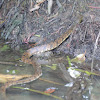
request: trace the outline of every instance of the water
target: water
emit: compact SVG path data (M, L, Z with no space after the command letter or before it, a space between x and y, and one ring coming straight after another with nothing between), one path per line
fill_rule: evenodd
M41 78L45 80L43 80L39 79L32 82L25 84L17 85L15 86L20 87L32 89L41 91L45 91L48 88L52 87L57 88L54 90L56 91L51 94L61 98L63 100L70 100L71 97L72 99L73 100L90 100L91 97L91 100L100 100L99 97L100 92L98 88L100 85L99 83L100 79L95 77L96 83L93 79L93 82L91 82L90 77L89 77L85 74L80 77L82 78L78 78L76 82L74 78L73 80L69 75L65 68L69 66L66 59L68 57L62 55L58 56L52 56L52 58L46 59L41 58L36 62L41 63L43 72L43 74ZM22 53L16 51L12 51L10 48L9 50L0 52L0 62L11 62L15 64L0 64L0 74L4 74L21 75L30 75L34 74L34 70L32 66L33 65L25 64L18 59L21 58ZM48 96L41 94L30 91L20 89L16 89L12 87L10 87L9 89L8 87L6 94L7 100L60 100L55 98L54 97ZM70 87L66 87L64 86L70 82L70 81L74 82L74 86ZM53 66L53 64L56 64L57 68L56 70L51 70L53 69L45 66L49 65L47 66ZM58 83L60 84L57 84L53 83L54 82ZM90 87L92 87L91 91L90 88ZM97 63L96 61L96 65L98 65ZM52 83L50 82L49 81L51 81L53 82ZM1 98L0 96L0 100L2 100ZM62 70L60 69L61 67L62 69ZM49 82L45 81L48 80L48 81Z

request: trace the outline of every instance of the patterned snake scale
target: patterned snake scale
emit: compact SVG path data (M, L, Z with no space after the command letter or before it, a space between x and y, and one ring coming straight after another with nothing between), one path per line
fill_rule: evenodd
M19 84L28 83L33 81L39 78L42 74L42 72L41 65L37 64L37 63L32 61L31 56L35 54L42 53L43 52L52 50L57 47L67 38L68 38L68 36L72 33L74 28L75 28L76 24L75 22L74 24L69 27L69 29L66 29L68 30L53 42L50 42L50 43L38 46L37 46L33 48L28 49L23 55L21 60L25 63L32 64L35 71L34 75L32 75L32 76L21 80L8 82L4 84L1 88L2 92L5 93L7 88L9 88L11 86Z

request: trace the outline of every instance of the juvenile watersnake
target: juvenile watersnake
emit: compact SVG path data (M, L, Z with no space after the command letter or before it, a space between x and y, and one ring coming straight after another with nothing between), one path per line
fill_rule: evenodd
M51 50L57 47L67 38L68 38L68 37L72 32L76 25L76 23L73 24L73 25L68 28L70 29L67 29L67 31L53 42L51 42L51 43L38 46L37 46L33 48L28 49L23 55L22 57L22 61L25 63L32 64L34 69L35 69L35 71L34 75L33 75L30 77L20 80L6 83L1 87L2 91L2 92L6 92L6 89L11 86L14 85L26 83L28 83L37 79L42 75L41 65L38 65L38 63L32 61L32 59L30 58L32 55L40 53Z

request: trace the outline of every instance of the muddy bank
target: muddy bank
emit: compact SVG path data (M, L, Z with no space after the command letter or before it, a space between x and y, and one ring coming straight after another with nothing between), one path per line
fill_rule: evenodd
M26 44L24 45L28 48L30 48L34 45L30 45L34 43L35 43L35 46L38 45L46 44L56 40L60 36L64 34L68 29L68 27L72 25L74 21L75 22L79 22L75 25L77 26L75 30L73 30L73 31L69 38L67 38L65 42L60 45L56 50L53 50L57 53L63 53L63 52L67 54L77 55L86 51L86 58L89 60L91 60L94 50L94 46L99 33L100 25L99 10L97 9L93 9L92 12L90 7L89 6L91 2L91 5L95 5L93 1L77 1L71 0L73 1L59 0L62 6L60 8L58 3L57 2L53 2L53 6L51 10L51 14L48 14L48 2L46 1L40 4L40 9L38 9L32 12L29 11L30 7L30 1L22 1L18 3L19 2L10 1L8 2L4 1L0 9L0 12L2 20L3 21L0 26L1 30L0 34L2 39L8 40L9 43L13 49L18 50L19 50L22 44ZM96 59L100 59L100 40L99 38L97 45L96 44L97 47L94 55ZM97 5L100 4L100 3L98 0L96 3ZM33 7L33 8L36 3L35 1ZM6 9L5 7L6 5Z

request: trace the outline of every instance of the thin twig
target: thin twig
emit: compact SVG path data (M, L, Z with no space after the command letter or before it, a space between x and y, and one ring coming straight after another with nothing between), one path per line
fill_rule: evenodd
M16 64L12 62L8 62L0 61L0 64L5 64L10 65L14 65Z
M14 87L13 85L13 88L21 89L24 90L24 89L28 91L30 91L41 94L48 96L50 96L58 100L63 100L63 98L53 95L49 93L47 93L37 90L27 88L19 87Z
M89 8L100 9L100 7L88 6Z
M94 58L95 52L97 48L98 41L100 36L100 29L96 40L96 41L94 45L94 49L92 59L91 68L91 72L93 72L93 68Z
M75 8L75 6L77 2L77 0L75 0L74 3L70 16L72 16Z
M39 78L39 80L43 81L54 84L64 86L64 84L52 81L42 78Z
M9 65L21 66L23 65L18 62L16 63L10 62L0 61L0 64Z

